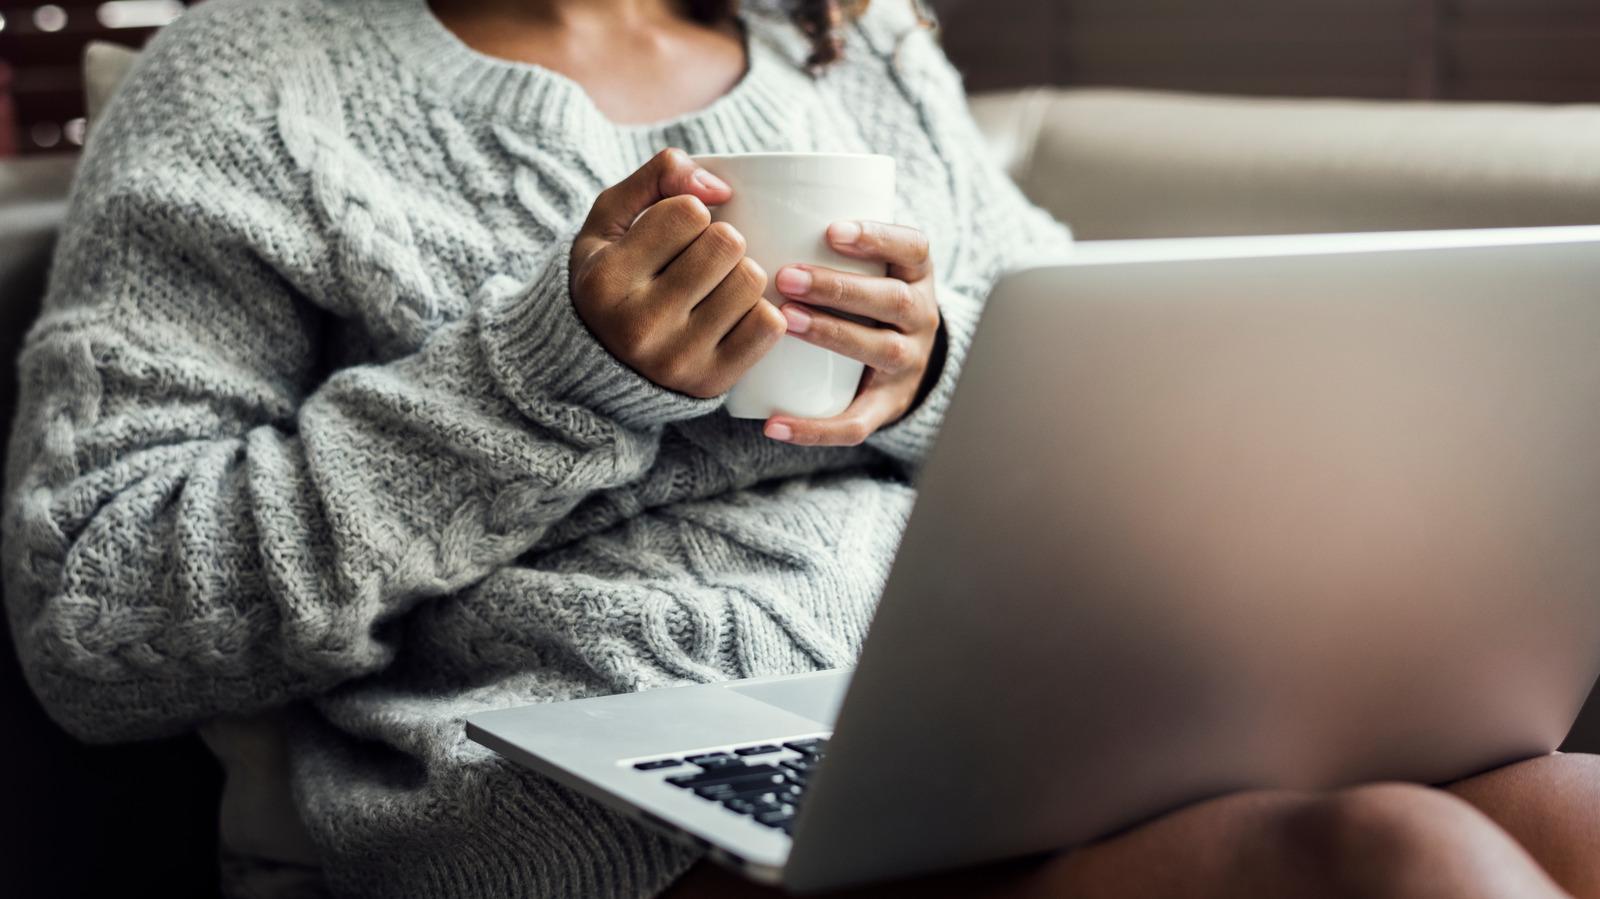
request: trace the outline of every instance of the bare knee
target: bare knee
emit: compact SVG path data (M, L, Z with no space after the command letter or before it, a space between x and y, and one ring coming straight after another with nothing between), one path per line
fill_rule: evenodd
M1308 804L1289 826L1292 849L1327 887L1329 895L1381 899L1558 894L1538 866L1505 834L1470 805L1442 791L1408 784L1378 784L1347 790Z
M1449 790L1478 808L1520 843L1566 890L1579 897L1600 897L1600 859L1594 849L1600 845L1600 818L1595 811L1600 805L1600 756L1581 754L1559 754L1526 761L1455 784Z
M1417 812L1419 806L1433 806L1434 799L1426 788L1397 784L1365 786L1334 794L1308 806L1295 822L1291 838L1299 856L1339 895L1371 897L1412 896L1411 883L1429 864L1425 817Z

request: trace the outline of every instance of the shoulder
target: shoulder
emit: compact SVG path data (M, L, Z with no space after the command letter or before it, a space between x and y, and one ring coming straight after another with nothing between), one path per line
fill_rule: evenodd
M330 72L329 56L334 50L360 41L360 23L331 0L212 0L199 4L159 32L144 49L99 120L90 123L91 136L79 178L81 188L110 179L125 184L142 175L181 179L185 183L201 182L221 167L255 172L265 180L281 161L276 122L287 86L304 81L311 73Z
M276 87L284 75L302 70L340 42L352 39L357 26L353 18L325 0L213 0L196 6L161 31L149 43L134 66L107 118L140 119L151 125L188 126L226 114L246 116L272 107Z

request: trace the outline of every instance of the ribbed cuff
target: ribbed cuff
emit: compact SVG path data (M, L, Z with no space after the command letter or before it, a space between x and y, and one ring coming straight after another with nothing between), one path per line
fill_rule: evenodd
M936 382L919 406L897 423L870 436L866 441L868 445L900 461L916 466L922 463L931 449L941 427L981 314L981 303L961 293L941 292L939 296L946 346L941 371Z
M508 397L530 418L545 420L551 403L582 407L635 429L648 429L709 414L721 406L721 399L698 399L660 387L615 358L578 317L569 293L569 263L572 241L570 234L551 248L549 260L531 284L519 284L510 278L499 278L487 284L477 312L480 335L491 370Z

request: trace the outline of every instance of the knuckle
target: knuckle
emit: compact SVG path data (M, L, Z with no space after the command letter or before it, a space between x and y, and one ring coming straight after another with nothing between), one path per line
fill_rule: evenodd
M865 421L859 418L853 418L845 423L841 429L840 434L841 439L846 445L855 446L863 444L872 431Z
M876 221L861 221L861 232L858 242L859 247L875 252L880 251L885 243L884 227Z
M753 309L755 335L759 344L765 347L769 347L777 342L787 331L787 320L775 306L763 300Z
M897 321L911 322L915 321L919 310L918 296L914 290L907 282L897 280L893 282L895 286L891 298L891 311Z
M846 300L850 293L848 285L845 279L832 274L817 272L814 277L813 293L824 298L826 304L838 305Z
M687 160L687 154L682 150L675 147L668 147L659 151L641 168L655 173L660 173L672 170Z
M699 198L692 195L684 194L665 199L658 204L674 228L688 231L703 232L711 223L711 212Z
M910 230L908 240L912 261L918 264L926 263L930 257L931 247L927 235L918 230Z
M757 305L757 313L763 330L779 336L787 332L788 325L787 320L778 307L771 303L763 300Z
M893 335L886 335L886 339L881 352L881 356L885 367L891 371L903 371L910 364L913 353L908 340L902 337Z
M762 266L747 255L737 265L733 274L738 280L738 286L750 293L759 294L764 292L768 283L768 274Z
M746 249L746 240L736 228L725 222L710 223L700 239L709 242L709 247L718 257L733 256L742 256Z
M621 183L605 188L598 193L590 208L590 216L586 219L585 228L589 227L602 212L616 206L623 186Z
M807 338L830 348L838 348L845 335L839 321L829 314L817 312L813 314L812 323L806 334Z

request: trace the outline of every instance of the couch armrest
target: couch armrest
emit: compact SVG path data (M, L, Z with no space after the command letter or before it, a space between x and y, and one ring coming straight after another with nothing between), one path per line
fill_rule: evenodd
M974 98L973 111L997 155L1030 197L1088 239L1486 227L1600 223L1600 107L1243 98L1111 89L1032 89Z

